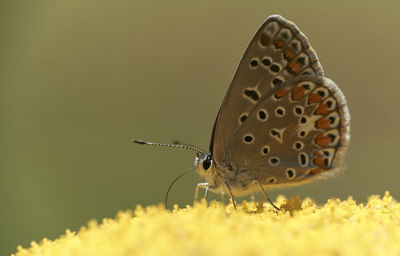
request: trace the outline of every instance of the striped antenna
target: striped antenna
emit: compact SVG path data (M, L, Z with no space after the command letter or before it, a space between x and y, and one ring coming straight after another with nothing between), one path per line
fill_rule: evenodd
M142 145L157 146L166 147L181 148L189 150L194 151L202 155L203 156L207 154L199 147L194 145L182 144L172 144L156 143L148 142L140 140L133 140L133 144L134 143Z

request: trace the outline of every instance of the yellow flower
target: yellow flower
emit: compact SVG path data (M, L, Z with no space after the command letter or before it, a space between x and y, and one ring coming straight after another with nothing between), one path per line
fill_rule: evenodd
M108 255L118 256L123 255L400 255L400 203L395 201L387 191L382 199L378 196L371 196L366 205L357 203L350 197L346 200L331 199L322 207L315 205L312 200L306 198L303 202L293 198L288 201L281 195L277 200L277 205L283 209L277 213L268 203L244 202L238 205L238 209L234 210L231 204L226 206L214 201L208 205L204 202L181 209L176 206L172 212L165 209L162 205L145 207L137 206L134 212L128 211L120 212L115 219L104 219L101 225L91 220L87 227L83 227L77 232L65 231L67 233L54 241L44 239L38 244L33 241L29 249L18 248L17 256L46 255L68 256L93 255L99 256Z

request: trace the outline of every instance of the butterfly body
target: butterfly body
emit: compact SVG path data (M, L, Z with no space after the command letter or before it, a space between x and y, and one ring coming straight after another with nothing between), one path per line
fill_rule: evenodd
M225 167L215 165L215 162L212 162L210 167L207 170L203 165L205 158L212 157L210 154L202 158L198 157L195 158L195 167L197 172L203 177L204 177L209 187L213 192L218 193L223 193L228 194L228 189L224 183L228 184L230 188L232 193L236 196L243 196L256 191L259 190L258 184L255 182L254 177L250 176L248 171L244 169L240 170L235 170Z

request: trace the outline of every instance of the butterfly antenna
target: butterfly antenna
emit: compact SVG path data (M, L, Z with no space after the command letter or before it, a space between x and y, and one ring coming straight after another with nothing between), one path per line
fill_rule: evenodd
M172 181L167 190L165 197L165 207L168 208L168 196L170 191L172 187L178 179L179 179L186 174L190 172L194 171L194 169L190 169L190 170L185 171L180 174Z
M197 149L202 152L206 152L205 150L200 147L199 146L187 143L184 143L180 141L174 140L172 143L172 144L177 145L184 145L192 147Z
M142 145L157 146L168 147L181 148L189 150L194 151L202 155L202 156L206 155L205 151L204 151L200 148L197 146L189 145L183 144L185 145L179 144L170 144L156 143L148 142L140 140L133 140L133 144L134 143Z

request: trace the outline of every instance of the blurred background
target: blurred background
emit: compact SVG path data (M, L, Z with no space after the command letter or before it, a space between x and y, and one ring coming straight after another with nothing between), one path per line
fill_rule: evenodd
M400 18L397 7L390 1L236 1L116 1L92 0L50 1L2 0L0 7L0 255L14 253L18 244L28 247L31 240L53 239L64 233L65 229L76 230L93 218L114 217L119 210L132 209L138 204L147 205L162 202L168 185L179 173L192 167L194 153L181 150L139 146L130 142L135 138L167 143L177 139L207 148L216 114L241 56L259 25L271 14L280 14L296 23L309 38L323 65L327 77L334 79L347 97L352 119L352 140L346 159L346 169L335 178L292 188L269 191L274 199L278 194L308 196L323 204L330 196L344 199L351 195L359 202L365 202L368 196L389 190L399 201L400 193L399 142L400 106L399 99ZM203 180L193 172L182 178L171 191L170 202L182 206L192 203L195 185Z

